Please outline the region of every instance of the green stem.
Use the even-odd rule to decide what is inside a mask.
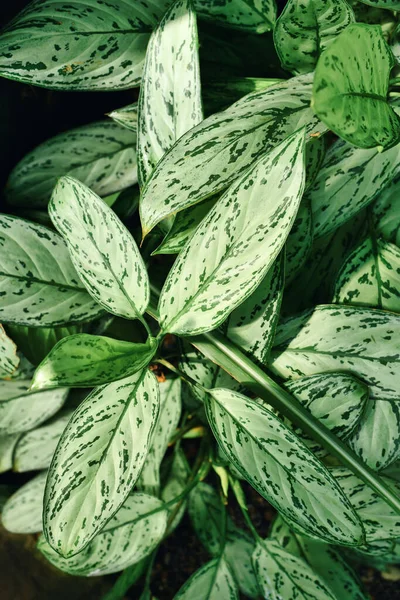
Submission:
[[[170,363],[168,360],[159,358],[161,359],[156,359],[152,361],[157,364],[161,364],[177,375],[188,383],[200,389],[204,392],[208,392],[205,388],[194,379],[188,375],[184,373],[179,369]]]

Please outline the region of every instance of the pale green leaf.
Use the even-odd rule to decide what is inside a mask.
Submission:
[[[51,563],[59,569],[73,575],[88,576],[98,576],[120,571],[133,564],[137,563],[152,552],[159,544],[165,532],[167,521],[167,512],[163,507],[163,503],[156,498],[142,493],[136,493],[129,496],[119,510],[108,522],[99,534],[78,554],[69,558],[65,558],[53,550],[42,536],[39,541],[38,548]]]
[[[0,318],[4,322],[36,327],[41,326],[45,327],[71,324],[93,320],[103,312],[101,306],[90,297],[75,270],[70,259],[67,246],[61,236],[47,228],[12,216],[0,215],[0,246],[1,250],[0,267]]]
[[[282,248],[294,220],[304,187],[304,128],[295,133],[273,150],[262,157],[248,172],[232,185],[211,210],[196,231],[190,242],[180,254],[169,274],[162,290],[159,302],[160,324],[164,332],[195,335],[215,328],[223,322],[232,310],[252,294],[264,278]],[[285,171],[281,170],[281,164],[287,165]],[[263,210],[259,209],[263,202]]]
[[[91,296],[109,312],[125,318],[138,318],[146,310],[149,300],[149,283],[145,265],[133,237],[112,210],[101,199],[82,183],[70,177],[64,177],[57,182],[49,206],[49,213],[55,226],[65,239],[74,265]]]
[[[134,103],[123,107],[119,109],[114,110],[107,115],[117,123],[122,126],[136,133],[137,133],[138,103]]]
[[[274,0],[195,0],[195,4],[196,12],[203,18],[219,24],[232,27],[250,32],[263,33],[272,29],[276,18],[276,8]]]
[[[209,553],[213,556],[219,556],[221,550],[221,546],[224,542],[225,533],[226,511],[221,499],[213,487],[205,483],[201,482],[191,492],[189,497],[188,510],[191,521],[197,537]]]
[[[289,0],[277,21],[274,31],[274,42],[283,67],[295,73],[305,73],[313,71],[317,63],[319,55],[329,46],[339,33],[345,29],[350,23],[354,22],[354,15],[352,10],[345,0]]]
[[[259,598],[259,593],[256,576],[252,562],[252,556],[254,549],[254,542],[252,537],[243,530],[237,527],[230,521],[228,523],[226,542],[224,552],[224,556],[230,568],[240,590],[246,596],[250,598]]]
[[[43,498],[46,480],[47,472],[42,472],[20,488],[8,499],[2,511],[1,520],[5,529],[13,533],[28,534],[42,532],[42,526]]]
[[[225,560],[221,556],[209,562],[194,573],[174,597],[174,600],[238,600],[239,597],[235,581]]]
[[[15,344],[6,334],[2,325],[0,325],[0,377],[3,378],[9,377],[14,374],[14,373],[18,367],[20,359],[17,353],[17,348]],[[0,238],[0,246],[1,244],[1,236]],[[1,314],[1,308],[0,311]]]
[[[182,449],[180,448],[174,451],[171,468],[161,493],[161,497],[164,502],[168,502],[174,499],[182,493],[188,484],[188,479],[191,472],[185,455]],[[179,524],[185,512],[187,503],[183,498],[177,511],[177,504],[173,504],[169,509],[169,514],[175,514],[174,518],[169,526],[169,531],[173,531]]]
[[[13,463],[13,457],[14,451],[19,440],[22,434],[16,433],[18,434],[4,435],[0,435],[0,473],[2,473],[12,469]]]
[[[376,231],[387,241],[395,244],[400,248],[400,204],[398,201],[400,190],[399,186],[400,174],[397,174],[392,180],[378,196],[372,206],[372,217]]]
[[[49,353],[59,340],[72,335],[80,333],[83,329],[83,325],[74,325],[63,327],[52,328],[42,327],[29,327],[21,325],[14,325],[8,324],[7,330],[17,345],[18,349],[32,364],[37,366]]]
[[[139,101],[138,128],[138,155],[139,177],[141,185],[145,184],[160,159],[182,135],[199,123],[203,119],[201,98],[196,17],[190,0],[176,0],[171,6],[152,35],[147,50]]]
[[[157,341],[150,336],[145,344],[133,343],[102,336],[83,334],[78,334],[60,340],[36,370],[34,376],[31,389],[36,390],[61,386],[92,387],[114,381],[135,373],[147,365],[153,356],[157,348]]]
[[[348,545],[358,545],[362,537],[361,525],[350,504],[331,475],[321,462],[314,457],[301,440],[272,413],[259,403],[235,392],[222,389],[215,389],[210,392],[211,396],[206,402],[206,409],[211,428],[219,443],[229,458],[242,475],[257,491],[286,517],[293,520],[306,530],[309,534],[331,542],[342,543]]]
[[[107,196],[137,182],[136,152],[135,148],[136,136],[117,124],[106,121],[100,121],[61,133],[49,139],[24,156],[10,174],[6,187],[7,201],[14,205],[42,208],[46,209],[53,189],[60,177],[68,174],[84,183],[100,196]]]
[[[104,527],[124,502],[138,478],[148,452],[151,438],[159,413],[160,404],[158,384],[154,375],[149,370],[144,370],[123,380],[95,389],[76,410],[63,433],[54,456],[49,472],[45,495],[44,518],[44,527],[46,539],[56,552],[68,557],[80,552]]]

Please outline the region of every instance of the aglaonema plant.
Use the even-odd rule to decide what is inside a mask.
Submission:
[[[151,597],[151,571],[159,546],[177,527],[186,511],[210,558],[178,591],[176,599],[256,598],[361,600],[368,597],[350,564],[389,564],[399,560],[400,358],[400,210],[399,201],[400,114],[397,106],[398,2],[347,3],[343,0],[288,0],[278,18],[274,2],[130,1],[71,0],[33,1],[0,35],[0,75],[27,83],[60,90],[114,90],[140,86],[138,103],[111,111],[108,119],[61,133],[37,147],[12,169],[5,193],[9,210],[0,216],[0,340],[0,469],[37,473],[4,502],[1,522],[13,533],[41,533],[37,547],[53,565],[70,574],[88,576],[122,572],[106,599],[122,598],[132,584],[143,581],[143,598]],[[215,33],[209,21],[253,39],[270,30],[281,64],[280,77],[254,77],[251,62],[246,64],[250,77],[231,75],[216,82],[205,64],[201,85],[198,31],[205,33],[205,49]],[[263,540],[249,518],[243,479],[278,511],[268,537]],[[230,504],[239,505],[245,529],[231,520]],[[196,457],[186,455],[186,438],[195,439]],[[131,217],[140,214],[141,232]],[[166,255],[177,255],[171,269]]]

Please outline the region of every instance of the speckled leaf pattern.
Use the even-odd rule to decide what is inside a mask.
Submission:
[[[275,149],[265,155],[223,195],[199,226],[189,243],[178,257],[165,282],[159,299],[160,325],[165,332],[187,335],[194,335],[214,329],[221,324],[232,311],[252,294],[264,278],[283,246],[294,220],[304,187],[304,128],[293,134]],[[264,210],[259,210],[261,202]]]
[[[148,46],[139,101],[138,130],[138,160],[140,185],[144,186],[156,165],[162,157],[181,136],[200,122],[203,117],[202,110],[196,17],[190,0],[178,0],[173,3],[152,35]]]
[[[395,244],[400,248],[400,205],[398,201],[400,190],[400,174],[397,174],[392,181],[378,196],[372,206],[372,218],[376,232],[389,242]]]
[[[136,136],[125,128],[113,122],[100,121],[59,134],[46,141],[24,156],[10,174],[6,187],[7,201],[14,205],[41,208],[46,208],[50,199],[51,193],[58,179],[62,176],[69,174],[84,183],[100,196],[106,196],[130,186],[137,182],[136,150],[135,151]]]
[[[17,472],[24,472],[43,469],[48,469],[59,440],[69,421],[72,415],[72,410],[67,410],[50,421],[39,427],[22,435],[17,444],[13,456],[13,470]]]
[[[252,555],[254,548],[254,542],[252,537],[243,530],[239,528],[231,522],[228,522],[226,541],[224,552],[224,556],[232,572],[240,590],[244,595],[250,598],[259,598],[259,592],[256,576],[252,562]]]
[[[273,148],[302,126],[306,126],[308,133],[325,131],[325,127],[315,116],[310,107],[312,78],[309,74],[271,87],[262,91],[249,94],[224,111],[211,116],[182,136],[165,156],[161,159],[143,191],[140,208],[142,225],[145,234],[164,218],[197,203],[206,198],[226,188],[247,169],[264,153]]]
[[[103,312],[101,306],[90,297],[72,265],[66,244],[59,235],[47,228],[12,216],[0,215],[0,318],[3,322],[31,326],[53,326],[76,323],[93,320]]]
[[[350,23],[354,22],[354,15],[352,10],[345,0],[289,0],[277,21],[274,31],[274,42],[283,67],[287,70],[296,73],[305,73],[313,71],[317,63],[319,55],[324,51],[340,32],[344,30]]]
[[[33,390],[64,386],[77,387],[92,387],[114,381],[135,373],[144,367],[149,363],[157,348],[155,338],[150,338],[144,344],[121,341],[103,336],[84,334],[79,334],[62,339],[36,369],[31,388]]]
[[[175,379],[169,379],[165,382],[159,384],[160,392],[160,409],[157,421],[152,436],[150,447],[139,478],[137,484],[137,488],[150,494],[158,496],[160,489],[160,466],[168,447],[168,443],[178,424],[181,413],[181,380],[177,378]]]
[[[65,2],[58,0],[35,0],[9,24],[0,37],[0,74],[5,77],[31,84],[59,90],[78,90],[83,91],[127,89],[139,85],[148,41],[152,30],[170,2],[165,0],[107,0],[106,4],[101,0],[69,0]]]
[[[11,469],[13,465],[13,454],[16,446],[22,434],[12,434],[10,435],[0,435],[0,473],[5,472]]]
[[[114,121],[125,128],[137,133],[138,106],[137,102],[118,109],[115,109],[106,116],[110,117]]]
[[[0,325],[0,377],[3,378],[8,377],[13,374],[16,370],[19,364],[20,359],[17,353],[17,348],[14,342],[6,334],[2,325]]]
[[[44,327],[29,327],[21,325],[15,325],[7,324],[7,330],[17,345],[18,349],[32,364],[37,366],[48,354],[58,341],[66,337],[80,333],[83,329],[84,325],[73,325],[65,327],[50,328]]]
[[[224,541],[224,532],[226,517],[225,508],[220,497],[213,487],[205,483],[200,482],[189,495],[188,512],[197,537],[209,553],[213,556],[219,556],[221,549],[221,545]]]
[[[164,502],[168,502],[174,499],[182,493],[188,483],[188,479],[191,473],[190,468],[183,450],[181,448],[175,449],[169,474],[161,493],[161,497]],[[180,507],[169,527],[169,531],[174,531],[179,524],[185,512],[187,504],[186,499],[183,499],[180,505]],[[176,504],[173,504],[169,509],[170,514],[176,510]]]
[[[212,560],[196,571],[182,587],[175,596],[173,600],[221,600],[222,598],[228,600],[239,600],[238,592],[234,578],[225,560],[221,557]]]
[[[295,521],[310,534],[330,542],[357,546],[362,536],[362,527],[350,504],[332,477],[322,463],[314,457],[301,440],[272,413],[259,403],[233,391],[221,389],[214,389],[206,403],[206,409],[209,422],[218,442],[234,465],[256,490],[285,516]]]
[[[54,190],[49,207],[49,213],[55,226],[65,239],[74,265],[91,296],[109,312],[125,318],[137,318],[146,310],[149,300],[149,283],[146,268],[135,242],[132,236],[111,208],[85,185],[70,177],[64,177],[58,181]]]
[[[43,498],[46,480],[47,472],[45,471],[36,476],[16,491],[6,502],[2,512],[1,519],[3,527],[12,533],[29,534],[38,533],[42,531]]]
[[[370,467],[375,470],[380,470],[386,467],[400,457],[400,403],[381,400],[368,402],[362,419],[359,423],[357,429],[348,441],[349,445],[364,462]]]
[[[365,148],[380,146],[388,148],[397,143],[400,137],[400,118],[387,101],[390,71],[394,64],[394,57],[386,43],[380,25],[374,26],[357,23],[350,25],[336,37],[320,57],[315,72],[313,91],[313,107],[319,118],[339,136],[358,147]]]
[[[158,384],[154,375],[148,370],[144,370],[121,381],[97,388],[78,407],[62,435],[50,467],[45,495],[44,522],[46,540],[56,551],[67,558],[82,550],[104,527],[124,502],[139,476],[149,449],[151,437],[158,417],[160,405]]]
[[[234,342],[247,354],[262,364],[266,363],[273,340],[276,326],[278,321],[283,292],[284,280],[284,253],[280,254],[262,281],[253,293],[231,313],[228,322],[226,334],[229,339]]]
[[[202,18],[213,21],[217,21],[218,24],[232,27],[250,32],[263,33],[272,29],[276,18],[276,9],[274,0],[195,0],[195,7],[196,11]]]
[[[288,236],[285,248],[286,261],[285,262],[285,283],[288,284],[292,281],[306,261],[307,257],[311,250],[313,239],[313,227],[311,206],[308,197],[303,198],[298,211],[292,228]]]
[[[253,562],[260,589],[264,598],[278,599],[283,598],[292,599],[298,598],[302,600],[337,600],[323,579],[310,568],[305,561],[287,552],[276,542],[272,540],[263,540],[258,542],[253,554]]]
[[[361,379],[370,386],[371,397],[378,399],[399,399],[400,329],[400,317],[392,313],[365,308],[334,305],[323,305],[303,314],[287,319],[278,328],[272,352],[270,368],[277,374],[285,378],[296,379],[302,376],[331,371],[348,371]]]
[[[89,544],[85,549],[75,556],[66,559],[55,552],[42,536],[39,541],[38,548],[51,563],[59,569],[73,575],[88,576],[98,576],[120,571],[131,565],[135,564],[151,553],[161,541],[166,529],[167,519],[167,512],[163,507],[163,503],[156,498],[142,493],[136,493],[129,496],[123,505],[102,530]]]
[[[336,281],[333,301],[342,304],[348,304],[365,305],[395,312],[400,312],[400,250],[397,246],[376,238],[376,232],[372,232],[357,246],[344,263]]]

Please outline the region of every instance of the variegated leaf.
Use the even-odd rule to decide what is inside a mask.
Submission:
[[[42,208],[46,209],[53,189],[60,177],[68,174],[84,183],[100,196],[106,196],[135,184],[137,179],[136,152],[135,148],[136,136],[118,124],[106,121],[100,121],[61,133],[41,144],[23,157],[10,174],[6,187],[7,201],[14,205]]]
[[[110,117],[114,121],[120,125],[136,133],[137,133],[138,103],[134,103],[123,107],[119,109],[115,109],[106,116]]]
[[[151,437],[159,414],[159,391],[156,377],[146,369],[121,381],[97,388],[78,407],[61,437],[50,468],[46,487],[44,511],[44,530],[47,541],[62,556],[69,557],[81,551],[104,527],[122,505],[137,480],[149,449]]]
[[[400,316],[387,312],[364,308],[335,305],[321,305],[313,310],[286,320],[278,328],[271,356],[270,368],[277,374],[285,378],[296,379],[302,376],[331,371],[348,371],[359,377],[369,385],[372,397],[376,399],[398,399],[400,378]]]
[[[14,451],[19,440],[22,434],[18,434],[4,435],[0,435],[0,473],[2,473],[12,469],[13,463],[13,457]]]
[[[48,469],[60,438],[68,423],[72,414],[72,410],[67,410],[47,423],[37,428],[22,435],[15,448],[13,455],[13,471],[22,472],[44,469]]]
[[[28,534],[42,532],[43,498],[47,474],[46,470],[35,477],[25,484],[12,495],[6,502],[2,512],[1,519],[4,528],[13,533],[19,533]]]
[[[400,248],[400,206],[398,200],[400,189],[399,183],[400,179],[400,174],[394,177],[393,179],[378,196],[372,206],[372,217],[376,232],[380,235],[387,241],[395,244]]]
[[[158,22],[170,0],[128,0],[122,3],[118,0],[107,0],[107,10],[100,0],[70,0],[63,2],[56,0],[45,0],[38,2],[33,2],[11,22],[0,37],[0,74],[4,77],[57,90],[104,90],[127,89],[139,84],[148,41],[152,29]]]
[[[191,473],[190,468],[183,450],[180,448],[175,450],[170,471],[167,479],[161,493],[161,497],[164,502],[169,502],[179,496],[184,490],[188,483],[188,479]],[[185,512],[187,503],[186,499],[182,499],[176,513],[177,504],[173,504],[169,509],[169,513],[175,515],[169,526],[169,531],[173,531],[179,524]]]
[[[152,35],[148,46],[139,101],[138,130],[138,153],[139,181],[144,186],[156,165],[177,139],[200,122],[203,118],[202,113],[196,17],[190,0],[175,0]]]
[[[93,320],[103,312],[101,306],[90,297],[72,265],[65,242],[59,235],[47,228],[12,216],[0,215],[0,246],[1,250],[0,267],[0,318],[4,322],[36,327],[41,326],[50,327],[71,324]]]
[[[221,600],[222,598],[228,600],[239,600],[238,592],[235,581],[229,568],[224,558],[220,557],[212,560],[195,572],[181,588],[174,598],[174,600]]]
[[[137,372],[149,363],[157,348],[157,341],[150,336],[145,344],[122,341],[102,336],[83,334],[78,334],[60,340],[35,371],[31,389],[36,390],[63,386],[76,387],[92,387],[114,381],[133,374]]]
[[[221,546],[224,542],[224,532],[226,520],[226,511],[221,499],[213,487],[205,483],[201,482],[191,492],[189,497],[188,510],[191,521],[197,537],[209,553],[213,556],[219,556],[222,550]]]
[[[296,215],[304,187],[304,129],[301,129],[264,156],[222,196],[197,229],[190,242],[178,257],[166,280],[159,299],[160,324],[164,332],[195,335],[215,328],[223,322],[232,310],[252,294],[264,278],[282,248]],[[280,168],[282,164],[286,165],[285,171]],[[263,211],[259,209],[263,201]]]
[[[330,542],[341,543],[347,545],[358,545],[362,537],[362,526],[350,504],[334,479],[320,461],[316,459],[300,439],[273,414],[258,402],[232,391],[221,389],[213,389],[206,403],[206,410],[210,425],[218,442],[234,465],[256,490],[285,516],[302,526],[309,534]]]
[[[18,367],[20,360],[19,356],[17,354],[17,348],[14,342],[6,334],[2,325],[0,325],[0,377],[3,378],[9,377],[14,374],[14,373]],[[1,237],[0,242],[1,244]]]
[[[139,318],[146,309],[149,301],[149,282],[145,265],[133,237],[112,210],[101,199],[82,183],[70,177],[64,177],[58,181],[54,190],[49,207],[49,213],[55,226],[65,239],[73,262],[90,295],[109,312],[125,318]]]
[[[259,598],[259,593],[257,580],[252,561],[252,556],[254,549],[254,542],[252,537],[244,531],[235,526],[232,522],[228,521],[226,541],[224,552],[224,556],[230,568],[240,590],[246,597],[253,598]]]
[[[160,466],[168,447],[168,443],[178,424],[181,412],[181,381],[178,377],[174,379],[169,379],[165,382],[159,384],[160,392],[160,412],[153,432],[149,450],[137,483],[137,488],[158,497],[160,489]]]
[[[156,498],[142,493],[136,493],[129,496],[119,510],[108,522],[99,534],[77,555],[67,558],[60,555],[46,542],[44,537],[40,538],[38,548],[51,563],[59,569],[73,575],[88,576],[98,576],[121,571],[130,565],[135,564],[147,556],[158,546],[165,532],[167,521],[167,511],[163,507],[163,503]]]
[[[308,197],[302,198],[302,200],[290,233],[289,233],[285,247],[286,262],[285,263],[285,283],[289,284],[294,278],[304,264],[312,248],[313,236],[313,227],[311,206]]]
[[[317,63],[319,55],[329,46],[339,33],[345,29],[350,23],[354,22],[354,13],[345,0],[339,0],[289,0],[277,21],[274,31],[274,42],[283,67],[287,70],[296,73],[305,73],[313,71]]]
[[[305,561],[287,552],[276,542],[272,540],[263,540],[258,542],[253,554],[253,562],[260,589],[264,598],[278,599],[282,598],[289,599],[300,598],[306,600],[338,600],[323,579],[310,568]]]
[[[266,90],[249,94],[224,111],[211,116],[181,137],[158,164],[143,192],[140,210],[144,235],[166,217],[174,214],[226,188],[247,169],[264,153],[272,149],[299,128],[306,126],[307,133],[326,130],[315,117],[310,107],[312,78],[307,75],[271,87]]]
[[[50,328],[44,327],[29,327],[21,325],[14,325],[8,324],[7,330],[17,345],[18,349],[32,364],[37,366],[49,353],[59,340],[69,336],[81,333],[84,325],[73,325],[65,327]]]
[[[220,25],[224,25],[251,32],[262,33],[272,30],[276,17],[276,8],[273,0],[195,0],[195,8],[197,13],[203,18],[213,22],[217,21]]]

